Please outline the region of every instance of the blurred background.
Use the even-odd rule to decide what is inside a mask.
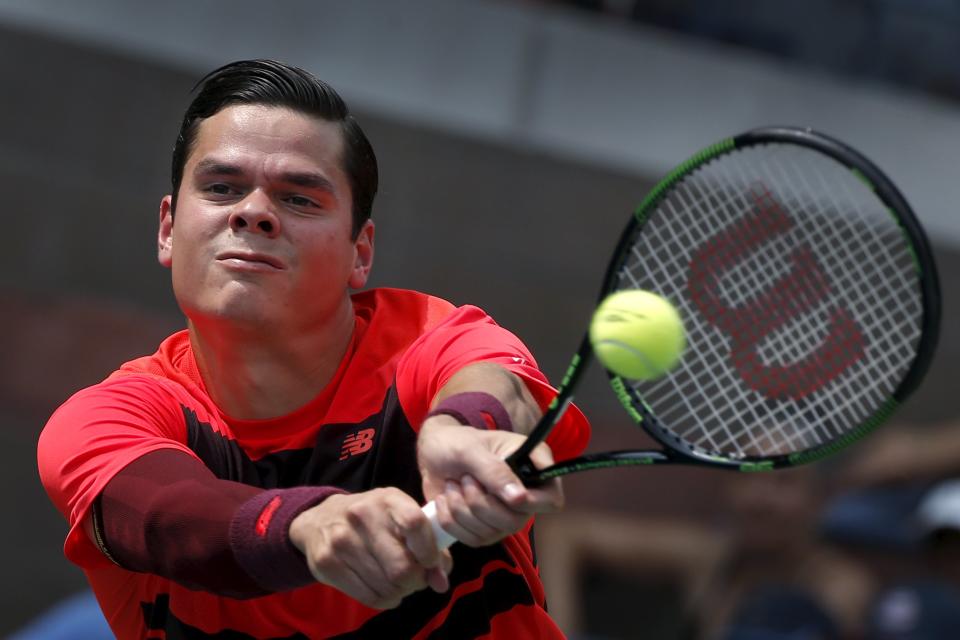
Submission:
[[[900,187],[931,235],[945,296],[939,355],[924,386],[882,431],[840,458],[795,471],[756,477],[678,468],[590,473],[567,481],[568,510],[539,524],[539,547],[551,610],[572,638],[737,638],[755,628],[815,628],[814,638],[890,638],[920,628],[911,638],[956,638],[960,555],[956,550],[960,517],[960,452],[954,370],[960,354],[955,278],[960,269],[960,168],[960,3],[950,0],[730,0],[590,0],[572,1],[472,0],[171,0],[155,3],[120,0],[0,0],[0,188],[5,245],[0,253],[0,436],[6,463],[0,469],[4,525],[0,530],[0,637],[9,635],[84,586],[83,575],[61,555],[66,527],[37,481],[34,444],[47,416],[71,393],[106,376],[123,360],[153,351],[163,337],[184,325],[155,254],[159,198],[168,192],[170,152],[191,87],[206,72],[230,60],[266,56],[302,66],[336,86],[350,103],[379,153],[382,183],[375,209],[377,256],[373,284],[414,288],[484,308],[528,343],[551,379],[558,380],[588,318],[610,249],[633,207],[667,169],[708,144],[751,127],[774,124],[810,126],[844,139],[877,162]],[[592,372],[579,397],[594,423],[594,449],[642,446],[645,436],[622,428],[623,418],[599,373]]]

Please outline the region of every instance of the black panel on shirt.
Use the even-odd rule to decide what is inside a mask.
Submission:
[[[225,630],[211,634],[185,623],[174,616],[169,609],[169,594],[159,594],[153,603],[142,603],[142,609],[147,629],[153,631],[163,631],[165,640],[200,640],[204,639],[227,640],[258,640],[254,637],[241,632],[230,630]],[[272,638],[267,640],[308,640],[308,636],[298,633],[284,638]]]
[[[489,633],[491,618],[514,607],[533,604],[533,597],[522,574],[518,573],[515,564],[501,544],[475,550],[458,544],[451,549],[454,555],[454,569],[450,576],[451,585],[455,585],[475,579],[490,562],[503,561],[511,568],[500,568],[490,572],[485,576],[482,589],[464,595],[455,602],[442,624],[429,635],[430,640],[464,640]],[[422,629],[448,605],[451,591],[441,595],[426,588],[407,597],[399,608],[384,611],[372,617],[357,630],[332,637],[336,640],[351,640],[393,638],[399,639],[412,637]],[[191,626],[176,618],[169,609],[169,596],[161,593],[153,603],[142,604],[147,629],[165,630],[167,640],[193,640],[206,639],[229,640],[249,640],[252,636],[229,629],[210,634]],[[300,634],[270,640],[298,640],[307,637]]]
[[[510,567],[493,570],[484,577],[483,588],[461,597],[455,602],[443,623],[429,636],[433,640],[461,640],[476,637],[490,631],[490,618],[515,606],[533,604],[534,600],[526,581],[503,546],[497,545],[473,549],[460,544],[452,547],[454,567],[450,575],[451,590],[441,595],[427,588],[408,596],[399,608],[384,611],[370,619],[356,631],[336,636],[334,640],[357,640],[365,638],[411,638],[422,629],[449,604],[450,596],[456,585],[473,580],[480,576],[484,567],[493,562],[502,561]]]
[[[251,460],[236,442],[215,431],[210,424],[199,421],[195,412],[187,407],[182,407],[186,422],[189,446],[217,477],[267,489],[312,485],[333,485],[354,493],[380,487],[398,487],[419,501],[423,501],[420,477],[416,464],[416,434],[401,410],[395,386],[391,386],[379,411],[358,423],[327,424],[318,430],[313,448],[274,452],[256,461]],[[374,429],[372,448],[341,459],[341,455],[351,453],[344,449],[347,438],[368,429]]]

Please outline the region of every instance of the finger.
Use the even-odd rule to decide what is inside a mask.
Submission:
[[[553,513],[562,509],[565,503],[565,498],[562,485],[560,478],[554,478],[535,488],[528,488],[527,501],[521,509],[529,515],[536,513]]]
[[[470,536],[471,534],[462,528],[454,519],[450,511],[445,494],[441,493],[434,497],[433,502],[435,509],[437,521],[443,529],[458,541],[462,541],[464,536]]]
[[[555,463],[552,451],[546,443],[540,443],[530,452],[530,459],[534,464],[537,469],[542,469],[550,466]]]
[[[459,497],[462,501],[461,508],[455,498],[447,501],[451,506],[451,512],[460,524],[474,534],[461,541],[470,546],[485,546],[496,542],[520,529],[529,518],[529,515],[512,510],[496,497],[484,491],[480,485],[469,476],[465,476],[459,490]]]
[[[376,500],[358,505],[348,512],[352,533],[347,543],[334,548],[335,555],[344,559],[366,584],[378,594],[383,601],[391,603],[426,585],[422,568],[416,564],[393,518],[394,510],[402,507],[404,498],[416,509],[415,501],[398,491],[396,496],[385,491]]]
[[[440,566],[427,570],[427,580],[430,588],[439,593],[445,593],[450,587],[449,575],[453,565],[452,557],[449,551],[445,549],[440,553],[441,559]]]
[[[384,591],[370,584],[369,580],[364,578],[362,573],[353,571],[352,567],[347,567],[349,571],[344,573],[344,577],[348,580],[351,585],[355,585],[362,592],[360,597],[353,596],[368,607],[379,609],[392,609],[398,607],[402,600],[402,595],[393,591]]]
[[[432,550],[428,549],[433,537],[429,524],[416,503],[412,499],[404,501],[392,501],[385,504],[381,522],[375,526],[366,528],[364,537],[367,550],[379,567],[381,575],[389,586],[388,594],[403,597],[426,586],[426,569],[411,550],[411,542],[420,548],[424,556],[435,565],[440,563],[439,554],[434,546]]]
[[[469,511],[459,490],[449,489],[436,497],[437,510],[438,518],[443,528],[453,535],[460,541],[469,546],[481,546],[484,540],[493,533],[493,529],[477,521],[469,515]]]
[[[346,562],[351,569],[355,571],[360,580],[372,590],[376,597],[376,608],[386,609],[397,606],[404,596],[412,591],[397,583],[402,581],[398,579],[399,573],[391,576],[385,567],[390,561],[383,558],[377,557],[369,544],[363,550],[347,557]]]
[[[462,494],[472,514],[475,518],[495,531],[495,539],[487,538],[486,542],[491,543],[520,529],[529,518],[529,514],[510,508],[497,497],[486,492],[471,476],[467,475],[461,479]]]
[[[443,568],[443,554],[438,548],[430,521],[425,517],[424,513],[412,500],[409,504],[397,509],[392,516],[404,547],[412,555],[411,560],[423,569]]]
[[[505,461],[481,449],[477,454],[477,459],[474,464],[468,465],[469,472],[486,491],[496,496],[509,506],[518,506],[524,503],[526,499],[526,489],[522,482]],[[495,433],[499,436],[503,434]]]
[[[373,608],[382,609],[393,608],[399,604],[399,599],[392,600],[385,597],[365,579],[355,567],[353,558],[346,558],[344,554],[336,552],[326,556],[329,560],[310,567],[311,572],[318,581],[332,586],[365,605]]]
[[[511,506],[520,511],[531,514],[536,513],[548,513],[557,511],[563,507],[564,499],[562,484],[559,478],[553,478],[533,487],[528,487],[523,502],[511,503]],[[530,452],[530,460],[537,469],[543,469],[555,463],[551,450],[547,444],[541,442]]]
[[[434,591],[438,593],[444,593],[448,590],[450,585],[448,576],[441,567],[427,569],[426,577],[427,585]]]
[[[373,536],[367,540],[367,548],[371,557],[376,561],[379,574],[386,588],[385,595],[404,597],[426,586],[425,568],[420,565],[407,547],[403,536],[385,532],[381,535]]]

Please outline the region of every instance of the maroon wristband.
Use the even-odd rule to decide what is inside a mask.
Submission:
[[[428,418],[437,415],[450,415],[462,424],[482,429],[495,429],[507,431],[513,431],[512,422],[503,404],[494,396],[485,392],[461,392],[448,397],[441,401],[427,416]]]
[[[289,590],[314,583],[315,579],[309,570],[304,556],[289,539],[289,527],[294,518],[305,510],[320,503],[331,495],[345,492],[335,487],[319,486],[268,490],[253,497],[241,504],[232,518],[229,529],[229,543],[238,564],[264,589],[274,592]]]

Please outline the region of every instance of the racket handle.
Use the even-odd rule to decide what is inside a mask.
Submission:
[[[437,542],[438,549],[446,549],[458,540],[439,525],[435,501],[431,501],[422,507],[423,512],[430,522]]]

